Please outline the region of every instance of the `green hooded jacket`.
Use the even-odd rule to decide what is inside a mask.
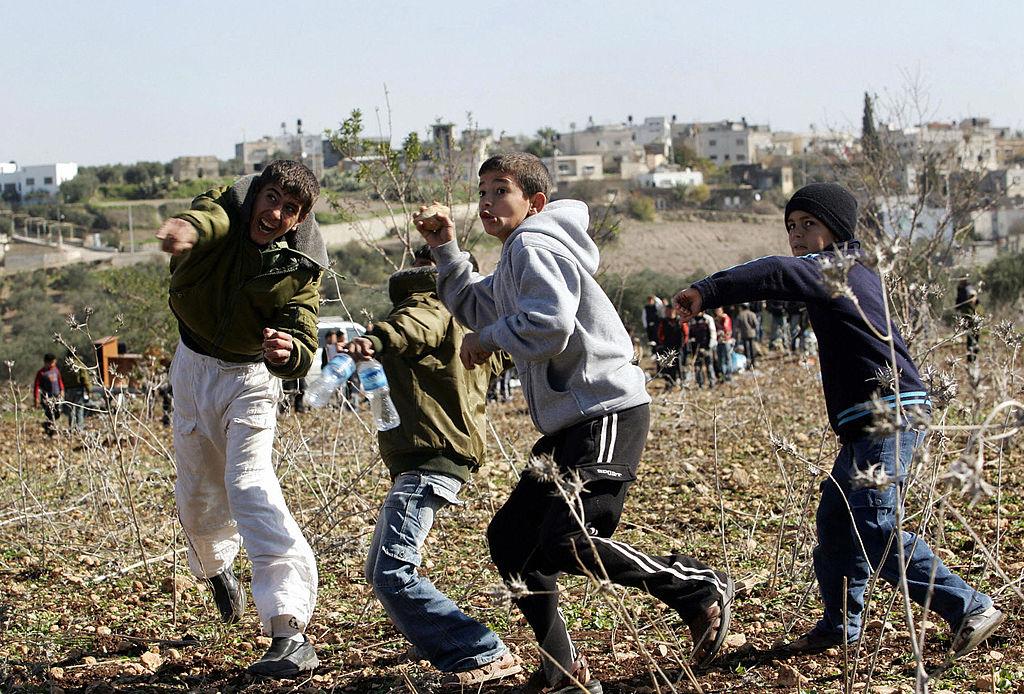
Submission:
[[[307,373],[317,348],[317,320],[319,309],[319,286],[322,270],[327,264],[326,249],[312,214],[285,236],[262,248],[249,238],[249,217],[258,189],[255,175],[242,177],[231,186],[214,189],[196,197],[190,210],[175,217],[190,222],[198,232],[197,242],[187,253],[171,258],[169,304],[178,321],[184,344],[199,352],[218,359],[237,363],[262,361],[263,328],[267,327],[289,333],[293,339],[293,351],[287,363],[279,365],[267,363],[267,368],[280,379],[301,378]]]
[[[436,291],[437,272],[431,266],[398,271],[389,280],[389,294],[394,306],[387,318],[376,323],[367,335],[388,378],[390,394],[401,419],[399,427],[378,434],[381,455],[393,478],[412,470],[425,470],[447,474],[465,482],[483,461],[486,394],[490,377],[502,363],[497,354],[489,364],[467,371],[461,363],[459,352],[466,329],[456,322],[438,298]]]

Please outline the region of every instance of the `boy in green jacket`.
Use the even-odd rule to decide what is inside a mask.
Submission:
[[[180,339],[169,374],[175,401],[173,424],[177,475],[175,494],[179,517],[189,542],[188,561],[194,575],[208,580],[224,623],[238,622],[245,607],[245,595],[232,571],[232,563],[243,540],[252,564],[252,593],[264,630],[273,637],[269,651],[248,670],[255,675],[290,677],[318,666],[316,654],[303,633],[316,603],[318,574],[313,553],[286,505],[272,465],[273,442],[281,378],[300,378],[306,374],[316,350],[320,276],[328,258],[311,209],[320,192],[317,180],[305,166],[293,161],[273,161],[260,175],[244,176],[231,186],[212,190],[194,199],[191,209],[165,222],[157,234],[164,251],[171,253],[170,306],[178,321]]]
[[[418,575],[422,548],[437,512],[449,504],[460,504],[457,493],[481,463],[484,451],[485,399],[492,368],[466,369],[458,356],[466,330],[452,318],[436,294],[437,275],[427,246],[417,252],[414,267],[394,273],[389,282],[389,293],[394,306],[386,320],[376,322],[368,334],[342,346],[357,359],[373,356],[382,363],[401,423],[398,427],[378,434],[381,454],[394,483],[379,513],[365,569],[366,579],[396,626],[426,659],[445,674],[445,684],[460,686],[477,685],[520,672],[522,666],[492,630],[466,615],[427,578]]]

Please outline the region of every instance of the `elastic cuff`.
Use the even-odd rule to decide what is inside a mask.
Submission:
[[[457,241],[453,240],[432,249],[432,253],[438,266],[450,264],[461,260],[463,253],[459,248]]]

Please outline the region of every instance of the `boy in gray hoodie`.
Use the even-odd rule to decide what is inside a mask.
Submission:
[[[505,350],[515,361],[533,422],[542,435],[532,449],[530,466],[487,529],[491,557],[508,585],[524,583],[527,591],[515,590],[515,600],[534,631],[542,654],[542,667],[531,678],[522,692],[602,691],[600,682],[591,676],[585,658],[576,652],[557,607],[557,577],[562,571],[644,589],[676,610],[689,626],[695,642],[694,661],[700,667],[710,664],[720,650],[728,629],[734,588],[728,576],[683,555],[652,556],[610,538],[619,521],[628,487],[634,481],[649,427],[649,402],[643,371],[633,363],[633,345],[618,315],[593,276],[599,265],[599,251],[587,232],[590,220],[586,204],[572,199],[547,203],[550,178],[542,162],[531,154],[511,153],[489,158],[479,169],[479,215],[485,231],[504,243],[494,274],[484,277],[473,271],[466,253],[459,250],[450,218],[443,214],[416,222],[437,260],[439,296],[451,312],[475,333],[466,334],[460,356],[467,368],[484,363],[496,350]],[[584,483],[576,497],[560,496],[555,476]]]

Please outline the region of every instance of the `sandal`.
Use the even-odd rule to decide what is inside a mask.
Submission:
[[[726,589],[717,602],[710,606],[703,612],[688,620],[688,624],[694,643],[692,661],[697,669],[705,669],[713,662],[718,655],[723,645],[728,632],[731,620],[731,611],[735,593],[734,581],[726,575]]]

